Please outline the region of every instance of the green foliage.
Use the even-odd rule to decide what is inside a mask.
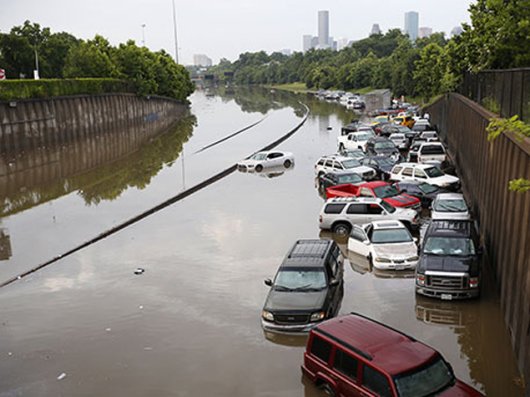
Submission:
[[[488,136],[488,141],[492,141],[505,132],[512,132],[517,135],[518,139],[522,140],[526,138],[530,138],[530,125],[526,124],[520,120],[519,120],[517,115],[516,115],[508,119],[502,118],[492,118],[486,129]],[[530,180],[522,178],[509,181],[509,190],[519,192],[523,193],[530,190]]]
[[[493,113],[498,114],[500,114],[500,109],[501,111],[500,105],[495,98],[494,98],[490,96],[486,97],[481,100],[481,104],[487,109]]]
[[[138,47],[132,40],[113,48],[105,37],[97,35],[91,40],[79,40],[67,33],[51,33],[49,28],[43,28],[26,20],[23,26],[15,27],[7,34],[0,34],[0,67],[6,70],[7,78],[32,77],[35,66],[35,55],[38,54],[40,75],[43,78],[63,78],[76,79],[64,82],[46,81],[39,83],[18,84],[24,92],[18,93],[9,90],[13,85],[4,85],[2,97],[9,99],[27,98],[32,92],[37,98],[48,95],[68,95],[67,92],[80,93],[100,93],[102,88],[107,86],[106,80],[98,80],[93,78],[115,79],[128,81],[126,92],[130,92],[130,87],[134,87],[138,95],[161,95],[184,101],[192,93],[194,88],[189,75],[185,68],[176,64],[165,51],[152,52],[145,47]],[[92,78],[90,84],[78,78]],[[109,92],[116,92],[117,85],[112,85]],[[282,60],[283,54],[274,54],[275,58]]]
[[[21,80],[6,80],[0,81],[0,100],[7,101],[35,98],[45,98],[58,96],[79,95],[92,95],[116,92],[127,92],[132,93],[136,92],[134,85],[127,81],[107,78],[80,78],[78,79],[49,79],[31,80],[27,79]]]
[[[415,63],[415,69],[413,74],[417,93],[422,96],[426,100],[433,96],[441,91],[441,85],[444,72],[444,66],[442,62],[442,58],[443,48],[434,42],[426,46],[421,50],[419,59]]]

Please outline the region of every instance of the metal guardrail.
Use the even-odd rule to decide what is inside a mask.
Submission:
[[[518,69],[496,70],[488,70],[480,72],[476,74],[470,73],[466,73],[459,90],[461,94],[480,104],[492,112],[506,118],[516,115],[522,120],[530,123],[530,68],[522,68]]]

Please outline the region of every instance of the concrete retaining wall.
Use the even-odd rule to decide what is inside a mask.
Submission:
[[[144,98],[131,94],[105,94],[107,95],[61,97],[38,100],[28,100],[12,102],[0,102],[0,153],[16,153],[39,148],[46,148],[63,145],[100,134],[110,134],[118,132],[131,132],[137,134],[149,136],[167,128],[186,112],[187,106],[167,98],[156,97]]]

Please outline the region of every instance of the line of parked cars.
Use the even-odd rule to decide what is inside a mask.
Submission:
[[[429,297],[445,300],[472,298],[480,296],[482,250],[476,230],[456,176],[443,173],[443,169],[450,162],[444,146],[432,132],[427,120],[411,121],[407,114],[396,124],[392,125],[388,118],[370,123],[353,123],[344,127],[337,141],[337,153],[320,156],[314,167],[319,194],[325,200],[319,215],[319,228],[334,233],[336,239],[347,238],[347,251],[366,259],[379,271],[414,272],[415,293]],[[302,368],[303,374],[330,395],[351,396],[482,396],[479,392],[457,379],[449,363],[434,349],[397,330],[357,313],[336,318],[344,295],[344,255],[334,239],[296,240],[281,263],[273,279],[266,279],[265,283],[270,289],[261,314],[261,326],[267,332],[291,334],[309,332]],[[270,152],[238,164],[239,170],[259,172],[266,167]],[[294,157],[289,152],[277,159],[287,168],[294,164]],[[430,209],[430,220],[423,215]],[[414,158],[408,149],[416,149]],[[417,235],[421,226],[421,242]],[[414,130],[416,123],[423,128]]]

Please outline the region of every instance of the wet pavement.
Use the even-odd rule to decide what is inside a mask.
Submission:
[[[39,185],[37,177],[2,187],[0,191],[16,192],[3,201],[35,191],[49,198],[32,207],[5,213],[0,225],[10,235],[11,257],[0,262],[0,281],[17,274],[162,201],[225,168],[289,131],[299,123],[305,110],[297,103],[302,99],[313,111],[304,126],[278,148],[295,153],[296,166],[288,170],[277,169],[272,175],[236,173],[122,231],[0,290],[0,397],[27,396],[159,395],[164,396],[320,396],[319,391],[301,377],[300,366],[306,338],[265,334],[260,328],[260,312],[268,291],[262,280],[273,276],[287,250],[298,238],[334,237],[318,230],[318,215],[323,201],[315,189],[313,165],[320,155],[334,152],[340,127],[354,116],[338,106],[279,92],[272,94],[265,90],[220,91],[220,96],[205,96],[201,91],[191,97],[193,118],[156,140],[124,159],[113,159],[109,164]],[[524,394],[492,281],[487,274],[482,299],[468,302],[441,302],[415,296],[411,274],[373,272],[369,265],[346,251],[345,241],[338,241],[349,260],[345,264],[345,291],[340,314],[357,311],[394,326],[438,349],[455,369],[455,375],[491,396],[516,396]],[[195,155],[196,150],[265,118],[261,123],[218,145]],[[52,194],[47,188],[67,184],[71,188]],[[146,270],[142,275],[133,274],[138,266]]]

